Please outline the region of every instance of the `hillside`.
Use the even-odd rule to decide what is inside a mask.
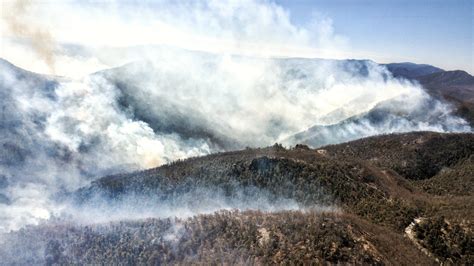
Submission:
[[[283,140],[284,144],[303,143],[315,147],[355,140],[359,138],[371,136],[375,130],[379,134],[397,133],[413,131],[433,131],[456,132],[463,131],[470,132],[474,126],[474,77],[462,70],[450,71],[445,71],[430,65],[407,63],[393,63],[384,65],[394,77],[408,80],[419,84],[427,94],[416,101],[407,104],[408,97],[401,96],[392,98],[378,103],[370,110],[347,118],[335,123],[328,123],[323,119],[321,124],[317,124],[291,136]],[[331,117],[345,116],[343,111],[338,109],[327,115]]]
[[[369,111],[349,118],[335,124],[314,126],[283,140],[283,143],[289,145],[292,143],[303,143],[315,147],[319,147],[359,139],[361,136],[368,137],[372,135],[375,130],[378,134],[400,133],[410,131],[423,131],[470,132],[472,126],[461,118],[453,116],[446,112],[446,105],[433,98],[429,98],[417,103],[421,106],[418,110],[413,110],[410,105],[404,103],[405,98],[401,97],[381,102]],[[423,110],[431,110],[429,113]],[[398,107],[403,105],[403,109]]]
[[[456,70],[458,71],[448,71],[421,76],[416,78],[430,94],[436,97],[445,99],[450,102],[456,107],[456,111],[458,115],[466,119],[471,125],[474,125],[474,77],[464,71]]]
[[[392,169],[405,178],[412,180],[428,179],[439,173],[443,168],[447,168],[453,166],[472,155],[474,150],[474,140],[472,134],[442,134],[427,132],[413,132],[415,133],[371,137],[354,141],[346,144],[342,144],[325,147],[329,155],[337,159],[346,160],[353,158],[358,158],[380,167]]]
[[[47,225],[34,229],[25,229],[8,236],[6,240],[22,246],[27,240],[37,259],[28,261],[33,264],[118,264],[122,263],[159,265],[164,264],[246,264],[343,263],[360,264],[403,263],[432,264],[433,260],[417,251],[406,238],[382,227],[372,225],[354,216],[341,214],[289,212],[265,213],[254,211],[241,212],[233,211],[223,211],[210,215],[202,215],[185,220],[175,219],[132,221],[82,227],[71,225]],[[12,263],[24,263],[23,257],[13,256],[14,252],[10,253],[0,250],[0,256]],[[42,250],[41,245],[47,246]]]
[[[443,70],[430,65],[407,63],[394,63],[390,64],[386,64],[387,69],[396,77],[400,77],[419,82],[428,93],[438,99],[446,100],[454,105],[456,109],[456,114],[464,118],[473,126],[474,124],[474,77],[465,71],[460,70],[448,71]]]
[[[465,71],[460,70],[448,71],[429,65],[423,64],[416,64],[407,62],[405,63],[397,63],[383,64],[394,76],[419,82],[428,93],[438,99],[446,100],[455,106],[456,110],[456,114],[464,118],[474,127],[474,77]]]
[[[77,191],[73,196],[77,205],[87,210],[87,206],[97,206],[101,200],[108,202],[120,202],[129,195],[141,195],[139,206],[147,207],[147,200],[178,202],[192,206],[203,199],[188,197],[187,202],[175,201],[184,195],[190,195],[197,188],[215,191],[205,195],[211,200],[224,201],[243,195],[252,199],[266,194],[271,203],[284,199],[291,199],[297,202],[299,207],[293,211],[227,211],[185,218],[136,220],[84,226],[60,222],[24,229],[8,236],[23,245],[33,234],[39,243],[47,243],[45,251],[34,244],[30,246],[31,252],[45,252],[47,260],[60,263],[97,263],[115,261],[167,263],[206,263],[218,261],[230,263],[283,263],[287,261],[302,261],[399,264],[433,264],[435,260],[456,263],[473,263],[474,255],[472,247],[474,243],[472,213],[474,200],[471,186],[462,186],[473,182],[472,157],[474,153],[474,134],[444,134],[428,132],[418,132],[373,137],[313,150],[302,144],[288,150],[279,145],[262,149],[249,149],[193,158],[145,171],[104,177]],[[167,237],[171,232],[181,237]],[[220,190],[222,198],[216,197]]]

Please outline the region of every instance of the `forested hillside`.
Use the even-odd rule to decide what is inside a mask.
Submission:
[[[81,189],[72,195],[77,206],[91,206],[101,200],[118,203],[129,195],[139,195],[146,199],[169,201],[198,189],[222,192],[222,197],[213,200],[220,201],[244,196],[253,199],[264,193],[273,203],[283,199],[292,199],[300,206],[292,211],[225,211],[186,218],[134,220],[84,226],[62,222],[24,229],[10,236],[21,245],[32,235],[46,247],[29,246],[33,252],[45,252],[46,261],[61,263],[101,263],[115,261],[166,263],[200,263],[219,262],[236,263],[328,262],[373,263],[413,263],[430,264],[436,262],[473,263],[473,221],[468,217],[474,217],[473,173],[474,134],[444,134],[429,132],[417,132],[373,137],[313,150],[304,145],[286,148],[278,144],[267,148],[221,153],[179,161],[157,168],[139,172],[104,177]]]

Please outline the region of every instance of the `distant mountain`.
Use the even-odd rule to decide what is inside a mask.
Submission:
[[[453,117],[448,113],[446,113],[445,106],[438,99],[424,97],[416,103],[406,104],[406,97],[399,97],[379,103],[369,111],[349,118],[335,124],[325,125],[316,125],[306,130],[289,137],[282,142],[287,145],[293,143],[302,143],[316,147],[350,141],[363,137],[367,137],[372,135],[374,131],[383,134],[406,132],[411,130],[416,131],[430,130],[443,131],[470,131],[469,125],[460,123],[460,118]],[[411,108],[413,104],[419,107],[415,109]]]
[[[431,65],[425,64],[418,64],[407,62],[402,63],[398,63],[382,64],[384,66],[396,77],[402,77],[410,79],[418,77],[435,73],[443,72],[444,70],[440,68]]]
[[[454,71],[448,71],[435,73],[418,77],[416,79],[425,89],[430,94],[436,98],[446,100],[455,106],[456,110],[456,114],[464,118],[474,127],[474,77],[465,71],[458,70]]]
[[[193,104],[185,104],[177,97],[167,92],[179,88],[190,91],[196,91],[196,101],[203,102],[199,93],[207,90],[214,91],[208,96],[213,97],[217,92],[210,88],[206,89],[209,85],[193,73],[185,74],[186,70],[174,73],[157,63],[149,62],[137,62],[98,73],[103,76],[120,91],[119,104],[135,119],[146,122],[155,132],[174,133],[185,139],[194,138],[204,138],[210,141],[217,150],[229,150],[256,145],[251,142],[262,135],[255,136],[245,144],[236,136],[238,132],[229,130],[225,123],[217,123],[211,119],[215,114],[193,109]],[[309,136],[302,138],[300,134],[294,138],[284,139],[285,143],[305,142],[309,144],[325,145],[372,135],[378,133],[405,132],[415,130],[441,130],[445,131],[466,130],[462,126],[454,125],[455,121],[442,111],[439,103],[430,99],[420,104],[419,110],[413,110],[414,102],[408,107],[405,103],[406,99],[393,99],[389,102],[380,103],[367,113],[360,113],[353,117],[350,116],[354,109],[360,109],[366,99],[370,99],[373,96],[362,96],[329,113],[320,119],[321,123],[329,124],[333,121],[343,121],[338,125],[324,126],[316,125],[307,131],[317,132],[317,141],[311,141]],[[300,91],[322,90],[333,80],[343,83],[349,83],[368,78],[371,72],[386,71],[379,74],[387,80],[390,73],[383,68],[378,68],[377,64],[369,60],[339,60],[296,58],[271,60],[278,74],[278,83],[281,90],[295,90],[294,95]],[[396,76],[407,78],[418,76],[424,77],[426,73],[445,73],[443,70],[432,66],[409,63],[396,63],[385,65]],[[200,66],[201,76],[213,76],[218,69],[219,61],[214,54],[189,54],[197,57],[191,61]],[[285,130],[285,125],[276,114],[274,126],[282,128],[263,133],[273,134],[279,130]],[[140,88],[150,87],[150,80],[154,81],[154,86],[165,92],[143,91],[139,93]],[[225,90],[236,82],[223,82],[216,80],[216,87],[223,86]],[[331,76],[329,80],[320,80],[313,77],[318,75]],[[438,98],[439,102],[445,102],[444,98]],[[219,103],[223,99],[216,99]],[[289,99],[293,100],[290,94]]]
[[[209,118],[209,114],[188,104],[182,104],[178,98],[168,97],[180,94],[166,92],[182,86],[186,92],[198,89],[204,91],[209,84],[194,76],[197,82],[189,82],[189,77],[179,73],[170,73],[165,67],[158,69],[151,62],[137,62],[123,66],[92,74],[104,78],[119,91],[115,100],[121,112],[131,119],[147,123],[156,134],[174,134],[183,139],[191,141],[203,139],[215,150],[228,150],[240,148],[249,145],[239,140],[230,128]],[[450,123],[444,123],[441,116],[439,119],[429,112],[414,113],[389,110],[389,104],[381,103],[366,114],[361,114],[340,123],[346,128],[346,132],[341,132],[337,126],[322,127],[317,125],[309,131],[324,128],[328,134],[318,133],[318,143],[322,145],[344,141],[377,133],[399,132],[417,128],[416,123],[420,121],[432,127],[420,128],[422,130],[435,130],[434,126],[438,122],[448,127]],[[409,63],[395,63],[384,65],[396,75],[416,78],[428,93],[444,101],[448,100],[456,105],[457,114],[465,118],[474,126],[474,78],[464,71],[446,71],[432,66]],[[333,79],[349,82],[369,75],[369,69],[376,63],[366,60],[294,59],[274,59],[281,74],[283,90],[296,86],[303,89],[325,85],[310,77],[315,70],[324,71],[335,69],[340,71],[331,74]],[[25,97],[39,95],[54,105],[55,99],[55,89],[60,82],[57,77],[49,77],[33,73],[17,67],[2,59],[0,65],[5,71],[26,87],[20,91]],[[35,125],[43,128],[46,115],[38,112],[15,118],[19,113],[11,94],[17,96],[19,92],[13,92],[13,84],[9,84],[6,78],[0,81],[2,89],[3,118],[2,123],[18,123],[22,125],[29,119],[35,121],[27,122],[28,126]],[[26,156],[28,148],[21,148],[27,141],[18,141],[14,146],[11,140],[22,137],[19,135],[14,138],[5,138],[5,150],[13,151],[0,154],[0,163],[10,161],[20,161]],[[203,73],[211,76],[216,67],[215,57],[209,54],[196,54],[188,52],[202,61]],[[349,116],[346,110],[338,109],[327,115],[332,120],[343,120]],[[279,130],[285,130],[284,125],[275,117],[274,128],[267,134],[276,136]],[[28,139],[37,141],[34,133],[30,131]],[[156,91],[141,90],[140,87],[157,88]],[[16,128],[3,126],[2,131],[7,132]],[[435,103],[425,103],[425,108],[432,109]],[[220,81],[222,86],[229,86],[230,82]],[[362,99],[356,99],[352,104],[357,105]],[[350,123],[359,124],[354,128],[350,128]],[[385,130],[373,132],[376,128]],[[7,156],[20,159],[7,159]],[[369,125],[375,126],[367,131]],[[150,80],[156,83],[150,86]],[[84,150],[88,144],[84,142]],[[340,138],[333,137],[341,134]],[[396,103],[404,106],[400,101]],[[320,65],[324,67],[315,68]]]
[[[445,97],[443,98],[455,100],[459,102],[474,103],[474,77],[464,71],[458,70],[454,71],[450,71],[440,72],[432,74],[420,76],[415,79],[420,82],[427,91],[435,95]]]
[[[447,100],[455,105],[458,109],[457,113],[466,119],[474,126],[474,77],[465,71],[460,70],[448,71],[426,64],[417,64],[406,62],[404,63],[398,63],[382,64],[395,76],[417,81],[423,86],[428,93],[437,98]]]
[[[449,86],[453,86],[474,85],[474,77],[465,71],[459,70],[452,71],[447,71],[439,72],[431,74],[423,75],[416,78],[421,83],[428,86],[436,86],[440,87]]]
[[[474,128],[474,77],[464,71],[446,71],[440,68],[426,64],[404,63],[381,64],[391,72],[394,77],[407,79],[419,83],[428,94],[433,97],[422,103],[423,107],[414,112],[411,108],[412,104],[405,104],[403,99],[393,99],[380,103],[369,111],[344,120],[336,124],[324,125],[316,125],[283,141],[287,144],[296,143],[305,143],[317,147],[333,143],[353,140],[363,136],[370,136],[374,130],[380,133],[405,132],[408,126],[412,131],[421,126],[420,130],[439,130],[439,125],[444,125],[442,130],[448,130],[451,118],[444,114],[436,112],[426,112],[426,110],[443,109],[439,103],[448,103],[454,106],[454,114],[466,120]],[[343,110],[338,109],[327,115],[332,118],[347,117]],[[352,60],[347,62],[357,62],[363,65],[364,61]],[[363,73],[364,68],[360,68],[358,72]],[[325,117],[320,121],[325,123]],[[404,108],[392,108],[395,106]]]

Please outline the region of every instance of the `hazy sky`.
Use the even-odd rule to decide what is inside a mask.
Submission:
[[[432,64],[447,69],[462,69],[474,74],[474,46],[473,42],[474,28],[474,1],[469,0],[332,0],[277,0],[277,2],[289,10],[295,24],[302,24],[311,17],[314,12],[320,13],[332,19],[334,28],[337,33],[347,37],[353,50],[379,62],[407,61]]]
[[[32,71],[69,76],[79,76],[102,69],[122,64],[135,59],[129,51],[134,47],[146,47],[164,45],[210,52],[240,54],[258,56],[372,59],[378,63],[399,62],[410,62],[431,64],[448,70],[462,69],[474,74],[473,51],[473,0],[281,0],[149,0],[100,0],[96,1],[74,0],[58,0],[40,1],[12,0],[1,2],[2,19],[0,23],[1,45],[0,56]]]

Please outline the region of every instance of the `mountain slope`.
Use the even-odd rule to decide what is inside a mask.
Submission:
[[[33,243],[29,249],[38,254],[30,263],[35,264],[53,263],[66,264],[120,264],[126,262],[132,264],[213,264],[217,263],[230,264],[285,264],[340,263],[359,264],[402,263],[431,264],[435,261],[412,246],[409,240],[382,227],[372,225],[356,217],[342,214],[289,212],[267,213],[255,211],[240,212],[232,211],[222,211],[211,215],[203,215],[185,220],[175,219],[133,221],[91,226],[85,229],[74,225],[68,226],[55,225],[41,226],[36,229],[26,229],[8,236],[6,240],[21,245],[28,241]],[[0,250],[0,256],[8,262],[23,264],[22,258]],[[34,241],[28,240],[28,235],[35,236]]]
[[[268,192],[271,200],[276,201],[280,198],[295,199],[303,209],[332,204],[339,206],[344,214],[335,220],[328,214],[325,224],[331,228],[328,237],[341,234],[348,236],[349,243],[360,243],[368,240],[361,251],[356,244],[351,244],[350,253],[344,253],[344,244],[337,244],[330,258],[325,256],[323,246],[310,244],[307,248],[321,252],[316,257],[322,261],[343,262],[362,262],[358,256],[368,251],[367,261],[389,262],[390,254],[395,254],[397,249],[410,244],[395,244],[391,248],[374,239],[369,240],[365,237],[372,234],[377,238],[382,236],[365,227],[370,224],[377,224],[381,230],[389,230],[385,234],[393,234],[395,239],[402,236],[406,227],[420,216],[429,220],[444,219],[452,226],[459,226],[458,231],[467,242],[472,241],[472,220],[465,220],[472,211],[472,193],[462,194],[465,203],[460,203],[457,194],[445,193],[437,199],[424,191],[432,193],[434,187],[440,187],[435,180],[449,180],[446,169],[451,167],[459,178],[471,182],[474,177],[471,161],[474,151],[474,134],[442,134],[430,132],[418,132],[374,137],[313,150],[301,145],[289,150],[277,145],[269,148],[230,152],[190,159],[147,171],[106,177],[79,191],[75,196],[80,205],[86,205],[98,199],[97,195],[108,200],[119,201],[128,194],[158,196],[160,200],[173,199],[177,194],[189,192],[190,188],[207,187],[215,191],[224,190],[226,197],[233,198],[242,188],[248,197],[252,197],[251,193]],[[432,251],[440,261],[467,262],[472,260],[472,250],[459,251],[452,248],[453,257]],[[283,246],[261,254],[274,254],[273,261],[283,262],[281,255],[290,252],[293,260],[299,241],[284,240],[290,250],[284,251]],[[222,219],[231,224],[247,215],[243,214],[230,214],[226,218],[209,216],[213,222]],[[300,236],[295,221],[285,221],[286,225],[296,229],[281,234],[290,238]],[[286,220],[290,214],[277,213],[273,214],[262,214],[259,216]],[[233,248],[244,247],[239,245],[231,247],[227,259],[240,258]],[[455,238],[443,239],[446,246],[458,245]],[[421,259],[426,257],[415,245],[410,248]],[[270,239],[280,239],[276,230],[270,229]],[[222,233],[233,241],[239,241],[241,236]],[[350,233],[351,228],[360,228],[362,235]],[[342,227],[332,227],[332,223],[340,218]],[[296,214],[303,219],[313,219],[310,214]],[[416,241],[429,248],[434,247],[415,237]],[[396,263],[403,263],[403,258],[396,257]],[[250,187],[256,187],[261,190],[244,190]],[[271,228],[281,228],[282,225],[273,224]],[[318,234],[317,230],[307,236],[312,237]],[[422,178],[427,181],[411,181]],[[218,233],[212,237],[223,237]],[[314,222],[307,221],[308,226]]]
[[[462,70],[447,71],[430,65],[409,63],[406,63],[393,63],[384,65],[395,77],[399,77],[417,81],[422,85],[429,94],[439,99],[447,100],[455,106],[456,110],[456,114],[464,118],[474,127],[474,77]]]
[[[303,143],[316,147],[353,140],[362,137],[370,136],[375,131],[382,134],[421,130],[436,131],[471,131],[474,124],[474,77],[464,71],[447,71],[428,65],[421,65],[410,63],[395,63],[385,65],[390,72],[396,77],[407,79],[420,84],[427,95],[420,95],[416,101],[416,96],[411,97],[401,96],[380,102],[368,111],[329,125],[316,125],[283,140],[284,144]],[[337,110],[328,115],[337,117],[341,110]]]
[[[345,144],[340,144],[326,147],[327,153],[337,158],[343,159],[358,158],[369,161],[380,167],[389,168],[394,170],[405,178],[414,180],[427,179],[435,175],[445,167],[450,167],[473,154],[474,148],[474,140],[471,134],[440,134],[424,132],[415,132],[408,134],[400,134],[395,137],[391,135],[372,137],[358,140]]]
[[[474,151],[474,134],[444,134],[429,132],[417,132],[373,137],[314,150],[302,145],[287,150],[280,145],[262,149],[249,149],[193,158],[145,171],[104,177],[72,194],[79,212],[87,217],[89,211],[98,220],[97,214],[106,211],[108,205],[114,213],[122,209],[136,208],[146,213],[147,206],[169,201],[174,209],[191,208],[212,203],[242,200],[241,211],[221,211],[216,213],[171,219],[161,218],[142,220],[129,215],[125,221],[91,225],[83,225],[60,220],[5,235],[3,239],[18,246],[25,247],[35,259],[30,263],[98,263],[116,261],[135,263],[208,263],[217,261],[231,263],[283,263],[289,261],[339,263],[407,263],[432,264],[436,261],[472,264],[474,254],[469,247],[473,244],[473,194],[468,191],[459,193],[457,189],[446,191],[444,182],[473,181],[472,158]],[[251,211],[254,201],[258,201],[267,196],[269,203],[280,204],[286,199],[295,201],[298,207],[291,211],[279,210]],[[0,244],[0,255],[20,264],[25,259],[11,256],[13,252]],[[454,180],[447,173],[457,175]],[[134,204],[126,199],[135,198]]]
[[[467,120],[471,125],[474,125],[474,77],[464,71],[456,70],[458,71],[448,71],[417,77],[417,79],[429,93],[438,98],[444,99],[452,103],[456,108],[456,113]]]
[[[422,64],[404,63],[393,63],[391,64],[386,64],[387,69],[396,77],[400,77],[416,81],[420,83],[428,93],[438,99],[442,99],[452,103],[456,108],[456,113],[467,120],[473,127],[474,123],[474,77],[468,73],[462,70],[446,71],[436,67]]]
[[[364,137],[372,136],[375,131],[378,134],[398,133],[410,131],[439,131],[470,132],[471,128],[469,124],[461,118],[456,116],[452,116],[446,109],[446,105],[436,99],[429,97],[422,97],[421,100],[410,103],[406,97],[398,97],[379,103],[369,111],[349,118],[335,124],[325,125],[317,125],[283,140],[284,144],[298,143],[302,143],[316,147],[349,141]],[[413,108],[414,104],[418,108]]]

